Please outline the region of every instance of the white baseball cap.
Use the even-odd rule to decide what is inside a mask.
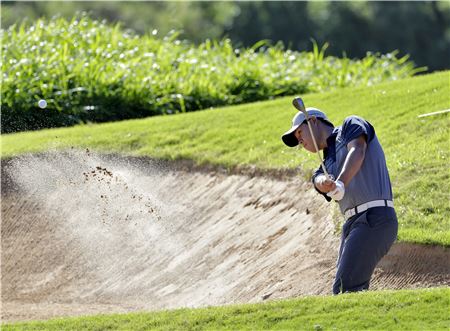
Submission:
[[[294,133],[295,131],[306,119],[305,115],[299,110],[293,118],[291,128],[286,132],[282,135],[282,139],[285,144],[290,147],[294,147],[298,145],[298,141]],[[314,116],[328,122],[331,126],[332,124],[323,112],[316,108],[311,107],[307,107],[306,110],[309,116]]]

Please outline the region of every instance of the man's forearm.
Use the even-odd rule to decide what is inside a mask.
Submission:
[[[364,160],[365,154],[365,149],[357,147],[351,147],[344,162],[343,167],[337,179],[344,183],[345,187],[349,184],[352,179],[360,169]]]

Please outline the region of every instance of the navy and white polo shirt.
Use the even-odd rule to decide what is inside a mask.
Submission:
[[[383,150],[378,140],[372,125],[361,117],[355,116],[349,116],[344,120],[343,125],[339,127],[335,127],[332,133],[327,139],[327,148],[324,149],[324,163],[328,173],[333,175],[335,179],[339,176],[348,153],[347,144],[362,135],[366,136],[367,147],[364,160],[360,169],[345,188],[345,194],[343,199],[338,202],[342,213],[349,209],[370,201],[377,200],[393,200],[392,189],[390,179]],[[315,177],[323,172],[320,166],[312,177],[313,183]],[[323,194],[328,201],[332,199]]]

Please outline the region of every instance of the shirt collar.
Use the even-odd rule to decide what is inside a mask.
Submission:
[[[330,151],[334,151],[336,137],[337,137],[339,131],[339,127],[335,127],[329,137],[326,139],[327,143],[327,147],[325,148],[324,149],[324,157],[326,158]]]

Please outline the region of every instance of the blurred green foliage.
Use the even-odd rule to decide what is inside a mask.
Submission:
[[[204,1],[191,2],[187,1],[70,1],[10,1],[2,2],[2,27],[6,28],[12,24],[20,23],[25,17],[30,23],[42,17],[50,18],[57,15],[70,20],[78,11],[89,12],[93,18],[100,20],[105,19],[110,23],[121,23],[125,28],[129,28],[140,34],[145,34],[156,29],[161,35],[165,35],[174,30],[183,32],[183,38],[199,43],[208,38],[215,39],[221,38],[223,31],[231,25],[238,11],[238,7],[231,2],[214,1],[210,2]]]
[[[367,51],[386,53],[396,49],[400,50],[402,54],[409,54],[418,66],[427,66],[431,72],[438,69],[448,69],[450,65],[450,1],[345,1],[255,2],[240,2],[241,15],[233,23],[227,33],[232,40],[239,40],[244,44],[250,44],[262,38],[282,41],[294,49],[307,49],[309,39],[313,38],[319,43],[330,42],[329,53],[335,55],[346,53],[348,57],[364,57]]]
[[[450,1],[444,1],[237,1],[232,2],[216,1],[153,1],[149,2],[135,1],[32,1],[28,2],[16,1],[2,1],[2,27],[6,27],[25,18],[32,21],[40,17],[49,17],[58,14],[69,19],[78,11],[90,11],[94,17],[100,20],[105,19],[112,23],[121,22],[125,28],[131,28],[141,35],[157,29],[161,35],[166,35],[172,29],[182,32],[182,38],[199,44],[206,39],[221,39],[228,36],[236,46],[248,47],[263,39],[268,39],[274,43],[281,41],[293,50],[311,50],[311,37],[320,44],[328,42],[330,46],[328,50],[330,55],[340,56],[344,53],[351,58],[363,58],[367,51],[385,53],[398,49],[403,54],[409,54],[418,66],[427,66],[430,71],[450,68]]]
[[[386,55],[370,54],[361,60],[325,56],[326,43],[321,49],[315,42],[312,52],[296,52],[287,50],[280,44],[271,46],[263,41],[249,48],[236,49],[228,38],[218,41],[206,41],[197,46],[185,40],[181,42],[175,32],[161,38],[152,33],[141,36],[125,31],[118,25],[114,26],[91,19],[86,15],[81,14],[69,21],[64,19],[38,20],[32,25],[12,26],[2,33],[2,132],[10,132],[71,125],[83,122],[101,122],[199,110],[215,106],[236,104],[300,93],[323,91],[348,86],[373,85],[382,81],[398,79],[411,76],[423,69],[414,67],[407,57],[397,58],[395,51]],[[40,109],[37,102],[44,98],[49,105],[44,109]]]

